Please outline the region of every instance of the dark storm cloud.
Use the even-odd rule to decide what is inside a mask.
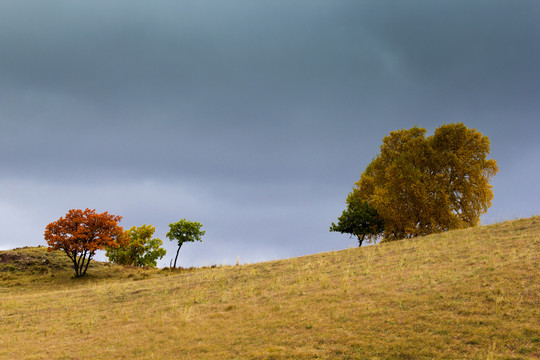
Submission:
[[[302,20],[302,7],[287,15],[291,9],[287,6],[279,11],[259,11],[252,5],[241,11],[221,6],[217,3],[205,7],[218,6],[217,12],[225,10],[222,16],[209,16],[205,8],[166,8],[140,9],[140,14],[146,21],[133,21],[133,11],[99,20],[100,11],[92,17],[85,8],[59,16],[53,10],[43,19],[28,19],[28,24],[17,22],[8,33],[2,65],[6,72],[4,78],[12,89],[31,89],[37,92],[44,91],[92,106],[100,105],[99,111],[115,120],[114,115],[133,116],[142,108],[149,116],[156,112],[158,122],[176,122],[184,119],[176,119],[185,110],[188,122],[214,122],[220,133],[226,125],[219,125],[219,118],[231,121],[227,126],[267,121],[272,116],[277,123],[282,123],[292,104],[309,108],[313,96],[330,95],[351,75],[346,67],[338,66],[341,58],[339,51],[347,48],[332,43],[340,38],[336,35],[322,41],[313,36],[313,28],[318,27],[317,18]],[[324,35],[327,25],[314,33]],[[106,123],[110,119],[95,119]],[[197,114],[201,119],[193,119]]]
[[[524,216],[539,209],[529,180],[520,180],[521,164],[529,163],[526,177],[539,176],[538,154],[540,79],[540,4],[535,1],[369,2],[347,1],[232,1],[155,1],[29,2],[4,0],[0,5],[0,157],[3,189],[0,193],[2,214],[34,214],[36,226],[31,235],[39,239],[45,223],[62,215],[68,208],[92,206],[121,213],[130,225],[152,222],[163,237],[168,223],[181,215],[198,219],[208,226],[209,242],[188,255],[200,263],[212,259],[234,260],[236,252],[253,259],[290,256],[342,247],[338,235],[328,233],[328,225],[341,213],[345,196],[378,149],[383,136],[392,130],[419,125],[431,131],[443,123],[462,121],[489,136],[502,172],[496,178],[495,218],[507,210]],[[509,198],[525,200],[511,202],[515,210],[503,209]]]

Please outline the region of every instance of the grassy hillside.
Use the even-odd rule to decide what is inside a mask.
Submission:
[[[168,275],[164,272],[154,269],[144,269],[132,267],[126,267],[104,262],[91,261],[88,270],[88,275],[80,279],[74,278],[74,271],[72,262],[63,252],[59,251],[48,252],[46,247],[26,247],[5,251],[0,251],[0,296],[7,292],[23,292],[63,288],[67,289],[105,282],[112,282],[124,279],[133,279],[137,280],[160,275]]]
[[[148,272],[99,264],[88,272],[92,276],[82,281],[72,279],[65,268],[38,264],[44,268],[41,273],[23,268],[5,270],[6,261],[0,266],[0,359],[433,359],[535,359],[540,357],[540,217],[525,219],[387,244],[251,265],[222,267],[177,273],[156,270]]]

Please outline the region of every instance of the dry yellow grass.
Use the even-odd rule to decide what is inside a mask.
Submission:
[[[433,359],[534,359],[540,357],[540,216],[514,221],[368,247],[251,265],[220,267],[176,274],[165,271],[149,272],[146,279],[141,275],[106,278],[104,273],[82,282],[62,278],[63,286],[48,273],[41,276],[49,282],[31,281],[8,287],[9,278],[0,289],[0,359]]]

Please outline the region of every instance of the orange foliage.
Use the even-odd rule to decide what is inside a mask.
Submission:
[[[76,209],[69,210],[66,215],[58,220],[47,225],[44,236],[49,246],[48,250],[63,250],[70,258],[73,262],[76,276],[83,276],[86,272],[89,263],[97,250],[102,250],[119,246],[126,242],[123,229],[118,224],[122,218],[121,216],[113,215],[106,212],[99,214],[88,208],[84,210]]]

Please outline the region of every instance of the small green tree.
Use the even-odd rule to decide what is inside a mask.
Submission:
[[[125,232],[125,237],[130,241],[124,245],[114,248],[108,248],[106,251],[106,255],[110,261],[119,264],[124,265],[156,267],[157,265],[157,260],[162,258],[166,255],[166,250],[162,248],[163,242],[158,238],[151,238],[155,231],[155,226],[145,224],[139,227],[134,226]]]
[[[338,224],[333,223],[330,227],[330,231],[350,234],[356,236],[360,247],[367,236],[372,239],[381,234],[383,230],[383,224],[382,220],[379,216],[377,210],[364,201],[350,193],[347,199],[348,206],[342,213],[342,214],[338,219]]]
[[[166,235],[170,241],[177,240],[178,244],[178,248],[174,262],[173,268],[176,268],[177,260],[179,253],[180,249],[184,242],[202,241],[201,237],[205,234],[205,231],[201,230],[202,224],[198,222],[193,222],[182,219],[175,223],[169,224],[170,230]]]

